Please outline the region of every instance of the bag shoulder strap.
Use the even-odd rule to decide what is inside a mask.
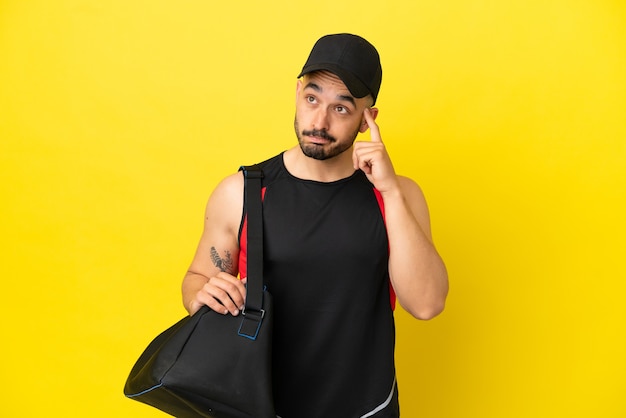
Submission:
[[[258,165],[242,166],[240,170],[244,176],[244,209],[247,220],[247,291],[241,335],[252,339],[256,338],[256,331],[264,315],[263,304],[263,234],[261,181],[264,174]],[[247,332],[247,321],[251,332]]]

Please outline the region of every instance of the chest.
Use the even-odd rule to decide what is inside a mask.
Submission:
[[[338,184],[324,184],[286,181],[267,188],[263,205],[266,261],[271,264],[276,263],[313,269],[321,273],[326,269],[331,271],[356,266],[378,265],[386,262],[388,247],[386,232],[381,210],[372,187],[369,183],[350,181]]]

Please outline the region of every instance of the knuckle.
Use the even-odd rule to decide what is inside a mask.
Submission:
[[[225,284],[225,290],[229,292],[227,293],[233,294],[238,292],[238,287],[235,283],[229,282]]]

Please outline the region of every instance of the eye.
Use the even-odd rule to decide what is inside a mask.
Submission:
[[[348,109],[346,107],[339,105],[340,106],[336,106],[335,109],[338,113],[343,114],[344,114],[348,113]]]
[[[309,103],[313,104],[316,103],[316,98],[313,96],[306,96],[305,100]]]

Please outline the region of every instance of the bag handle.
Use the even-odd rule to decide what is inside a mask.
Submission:
[[[242,313],[243,318],[239,331],[239,335],[255,340],[258,334],[265,312],[263,308],[263,231],[262,210],[261,181],[263,177],[263,171],[256,165],[244,166],[240,168],[244,175],[244,206],[247,219],[247,290],[245,307]]]

